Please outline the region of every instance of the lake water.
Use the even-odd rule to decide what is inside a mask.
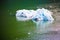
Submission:
[[[19,6],[19,7],[15,6],[15,3],[13,7],[10,3],[10,6],[7,4],[8,6],[7,7],[5,6],[5,8],[2,9],[1,13],[2,12],[0,16],[1,16],[1,19],[0,19],[1,20],[1,32],[2,34],[1,35],[2,40],[60,40],[60,8],[58,8],[58,5],[57,8],[53,8],[48,10],[50,10],[53,11],[53,16],[55,20],[53,21],[44,22],[42,21],[36,24],[32,22],[30,19],[29,21],[24,21],[24,22],[18,21],[16,20],[16,16],[14,14],[16,14],[16,12],[18,9],[34,9],[34,10],[38,8],[41,8],[44,7],[46,4],[45,5],[43,4],[42,5],[39,5],[37,6],[36,4],[35,7],[34,6],[30,6],[28,5],[28,6],[25,6],[25,8],[24,8],[24,6],[21,6],[21,7]],[[52,5],[52,4],[49,4]],[[40,6],[42,6],[40,7]],[[46,7],[47,8],[47,6]],[[15,6],[15,7],[14,7]],[[54,7],[54,6],[53,6]],[[60,7],[60,6],[59,6]],[[19,8],[20,7],[20,8]]]

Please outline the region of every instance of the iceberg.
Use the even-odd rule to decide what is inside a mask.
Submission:
[[[51,21],[55,19],[52,17],[53,14],[54,13],[46,9],[42,8],[43,9],[38,9],[36,10],[37,14],[37,15],[32,18],[33,23],[34,22],[41,21]]]
[[[48,10],[43,8],[42,9],[32,10],[25,10],[27,9],[17,10],[16,13],[16,19],[19,21],[23,21],[32,20],[33,22],[42,21],[50,21],[55,19],[52,17],[53,14],[54,13]]]
[[[16,19],[19,21],[24,21],[31,20],[33,15],[36,14],[34,10],[28,10],[24,9],[22,10],[17,10],[16,13]]]

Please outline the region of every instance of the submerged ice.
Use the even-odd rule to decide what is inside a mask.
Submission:
[[[16,13],[16,19],[19,21],[23,21],[32,20],[33,22],[42,21],[50,21],[55,19],[52,17],[52,14],[54,14],[50,11],[46,9],[42,8],[43,9],[31,10],[25,10],[27,9],[17,10]]]

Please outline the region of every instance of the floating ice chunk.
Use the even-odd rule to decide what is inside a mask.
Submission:
[[[43,9],[31,10],[27,10],[25,9],[21,10],[17,10],[16,13],[16,17],[18,21],[21,21],[32,20],[33,22],[42,21],[40,20],[45,21],[54,20],[54,18],[52,16],[52,12],[46,9],[42,8]]]
[[[38,9],[36,10],[38,15],[36,15],[35,18],[34,16],[32,20],[33,22],[42,21],[50,21],[55,19],[52,17],[52,12],[46,9],[42,8],[43,9]]]
[[[16,13],[16,17],[18,21],[24,21],[32,19],[32,16],[36,14],[34,10],[28,10],[22,9],[24,10],[17,10]]]
[[[48,20],[54,20],[52,16],[53,13],[50,11],[46,9],[42,9],[42,11],[44,15],[45,16],[46,16]]]

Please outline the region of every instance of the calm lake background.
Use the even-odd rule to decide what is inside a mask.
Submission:
[[[48,40],[49,39],[49,40],[60,40],[59,38],[60,38],[60,19],[59,18],[60,18],[60,3],[59,3],[60,1],[59,0],[56,0],[54,1],[54,0],[3,0],[1,1],[1,13],[0,13],[0,16],[1,18],[0,18],[1,22],[0,22],[1,26],[0,27],[1,27],[1,40]],[[42,22],[42,21],[39,24],[38,28],[35,23],[33,23],[30,19],[29,21],[25,21],[25,22],[18,21],[16,20],[16,16],[15,16],[17,10],[20,10],[20,9],[33,9],[33,10],[36,10],[37,8],[43,8],[43,7],[48,9],[51,10],[53,12],[53,16],[55,20],[53,22]],[[40,31],[41,29],[42,31]],[[42,28],[39,28],[42,27]],[[51,7],[50,7],[51,6]],[[50,30],[51,30],[51,31]],[[50,31],[50,32],[49,31]],[[47,32],[47,33],[46,33]]]

